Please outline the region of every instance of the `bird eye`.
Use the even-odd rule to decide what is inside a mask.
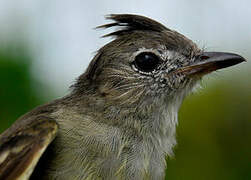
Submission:
[[[157,68],[157,67],[159,64],[160,60],[158,56],[152,53],[148,52],[143,52],[136,56],[135,61],[134,59],[134,64],[137,69],[144,72],[150,72]]]

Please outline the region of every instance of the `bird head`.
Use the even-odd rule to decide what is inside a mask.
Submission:
[[[84,92],[88,89],[97,95],[97,93],[110,103],[132,107],[132,104],[142,105],[161,104],[178,98],[181,102],[186,95],[190,92],[202,76],[216,70],[234,65],[244,61],[244,58],[236,54],[215,52],[205,52],[201,49],[192,41],[183,35],[173,30],[167,28],[163,25],[151,19],[142,16],[126,14],[109,15],[107,18],[114,22],[97,27],[102,28],[119,27],[116,31],[106,35],[103,37],[114,37],[115,39],[100,49],[90,64],[86,72],[80,76],[74,88],[80,92]]]

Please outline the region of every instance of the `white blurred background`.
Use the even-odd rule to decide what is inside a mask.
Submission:
[[[240,54],[247,58],[251,57],[250,53],[251,45],[251,0],[208,0],[204,1],[198,0],[186,0],[172,1],[168,0],[148,1],[139,0],[115,1],[73,0],[69,1],[63,0],[0,0],[0,41],[10,41],[19,39],[27,43],[32,52],[32,59],[34,59],[32,71],[39,80],[45,82],[52,88],[63,95],[68,91],[68,87],[73,83],[75,78],[83,72],[94,55],[95,51],[111,39],[98,38],[107,32],[94,30],[94,27],[107,23],[103,16],[113,13],[133,13],[147,16],[159,21],[170,28],[178,31],[198,43],[200,47],[206,47],[207,50],[222,51],[228,51]],[[244,65],[239,65],[226,72],[226,76],[230,77],[237,71],[247,71],[251,67],[249,62]]]

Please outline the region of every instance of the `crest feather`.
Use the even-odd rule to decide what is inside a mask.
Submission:
[[[116,31],[103,36],[104,37],[114,36],[117,37],[125,34],[133,32],[131,31],[139,30],[152,31],[161,32],[165,30],[168,30],[165,26],[156,21],[146,17],[138,15],[126,14],[113,14],[106,16],[106,20],[107,19],[115,21],[115,22],[99,26],[96,28],[103,28],[118,27],[120,28]]]

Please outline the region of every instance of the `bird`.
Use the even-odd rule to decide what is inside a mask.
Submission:
[[[173,148],[176,144],[175,134],[178,121],[178,111],[185,97],[195,89],[205,75],[220,69],[229,67],[246,61],[243,57],[237,54],[224,52],[207,52],[196,45],[192,40],[154,20],[144,16],[132,14],[111,14],[106,17],[111,23],[99,26],[96,28],[118,28],[112,32],[103,36],[113,38],[110,42],[99,49],[87,68],[76,80],[72,86],[69,94],[46,104],[39,106],[17,119],[15,123],[0,135],[0,180],[32,179],[51,180],[94,180],[98,179],[109,180],[143,180],[148,179],[157,180],[165,178],[166,166],[166,157],[173,157]]]

